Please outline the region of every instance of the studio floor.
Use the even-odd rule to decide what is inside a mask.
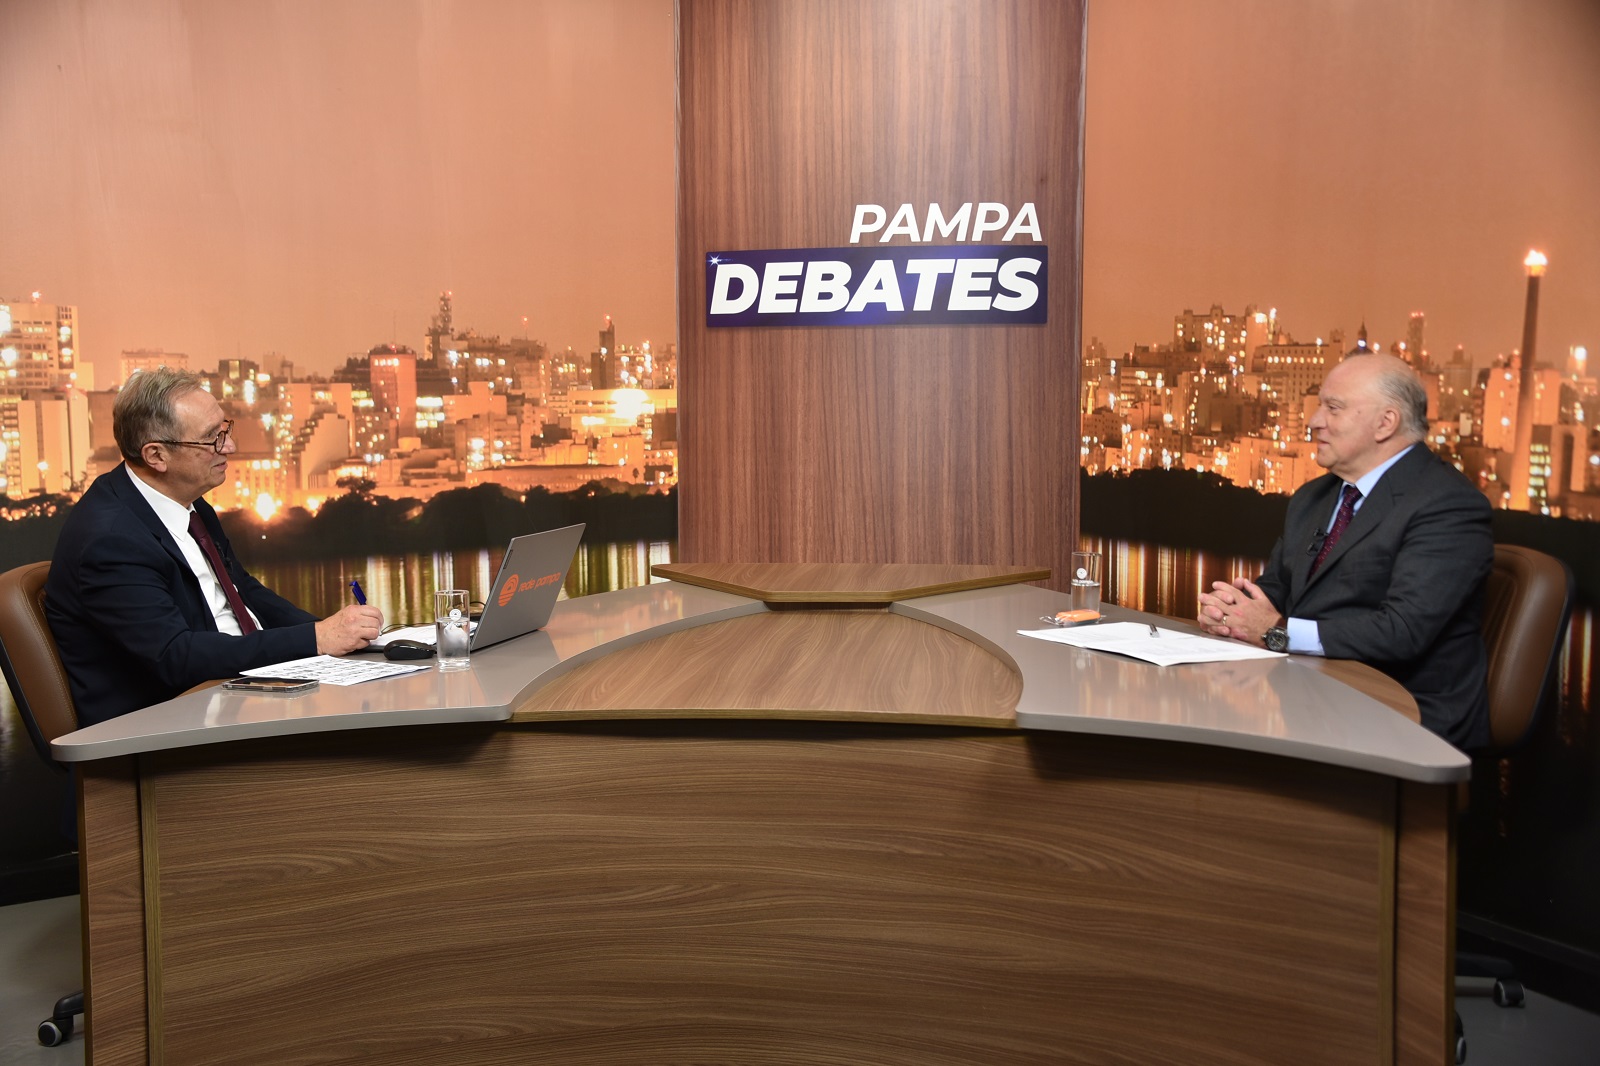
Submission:
[[[57,997],[80,987],[78,897],[70,896],[0,907],[0,1064],[7,1066],[80,1066],[85,1060],[82,1024],[67,1044],[51,1049],[37,1044],[37,1024],[48,1016]],[[1500,1009],[1487,998],[1463,997],[1457,1002],[1469,1039],[1469,1063],[1475,1066],[1594,1066],[1600,1046],[1600,1018],[1531,991],[1523,1009]]]

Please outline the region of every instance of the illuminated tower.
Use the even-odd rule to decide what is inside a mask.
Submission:
[[[605,317],[603,329],[599,332],[599,348],[591,354],[591,372],[590,387],[594,389],[608,389],[618,387],[618,361],[615,340],[615,329],[610,315]]]
[[[1247,358],[1253,356],[1256,349],[1262,345],[1275,343],[1276,339],[1272,331],[1272,321],[1275,317],[1275,308],[1271,316],[1248,307],[1244,319],[1245,331],[1244,354]]]
[[[0,395],[20,395],[27,391],[77,387],[92,388],[92,382],[81,381],[78,371],[81,361],[76,306],[44,303],[39,292],[34,292],[29,300],[0,300]]]
[[[1227,314],[1220,305],[1213,305],[1206,314],[1198,314],[1187,308],[1174,318],[1174,344],[1177,350],[1202,353],[1202,362],[1214,368],[1229,366],[1242,368],[1243,358],[1250,343],[1247,324],[1256,311],[1253,305],[1247,307],[1244,314],[1237,315]]]
[[[451,291],[445,291],[440,294],[437,313],[433,316],[428,332],[427,357],[437,363],[453,337],[453,296]]]
[[[1371,354],[1376,350],[1369,341],[1367,328],[1363,317],[1358,333],[1357,345],[1346,353],[1347,358],[1353,356]]]
[[[1424,332],[1425,318],[1424,313],[1419,311],[1411,314],[1407,329],[1406,346],[1406,359],[1414,366],[1420,369],[1426,366],[1426,360],[1424,346]]]
[[[408,346],[390,344],[377,346],[368,351],[372,397],[375,407],[386,415],[394,427],[389,437],[392,444],[398,444],[399,438],[418,435],[418,419],[417,356]]]
[[[0,396],[0,493],[17,499],[33,494],[80,492],[86,483],[90,454],[89,402],[87,394],[75,387],[56,390],[34,390],[29,396]]]
[[[1539,290],[1541,280],[1547,264],[1547,258],[1536,250],[1530,252],[1524,262],[1528,276],[1522,344],[1517,362],[1518,399],[1508,507],[1512,510],[1526,511],[1530,506],[1530,453],[1532,448],[1535,390],[1534,362]]]

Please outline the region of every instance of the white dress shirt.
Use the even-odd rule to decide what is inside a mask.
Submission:
[[[242,630],[219,582],[199,544],[189,532],[190,515],[194,507],[185,507],[158,491],[127,467],[127,474],[177,544],[191,570],[195,575],[220,632],[235,636],[242,635]],[[258,629],[263,628],[252,612],[246,607]]]

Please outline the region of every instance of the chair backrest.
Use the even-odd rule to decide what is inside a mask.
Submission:
[[[45,582],[51,565],[48,561],[28,564],[0,574],[0,664],[24,722],[42,758],[53,763],[49,742],[79,728],[66,673],[44,613]]]
[[[1488,658],[1488,683],[1491,736],[1494,748],[1504,750],[1519,743],[1530,730],[1557,663],[1574,596],[1572,571],[1561,560],[1528,548],[1497,544],[1487,590],[1483,629]]]

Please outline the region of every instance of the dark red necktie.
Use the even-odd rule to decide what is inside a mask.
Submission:
[[[1356,503],[1361,497],[1360,491],[1354,485],[1346,483],[1343,488],[1339,507],[1332,526],[1324,540],[1309,573],[1314,575],[1343,535],[1353,517]]]
[[[197,511],[191,511],[188,528],[191,535],[199,545],[222,589],[243,635],[248,635],[258,630],[228,573],[217,548]]]

